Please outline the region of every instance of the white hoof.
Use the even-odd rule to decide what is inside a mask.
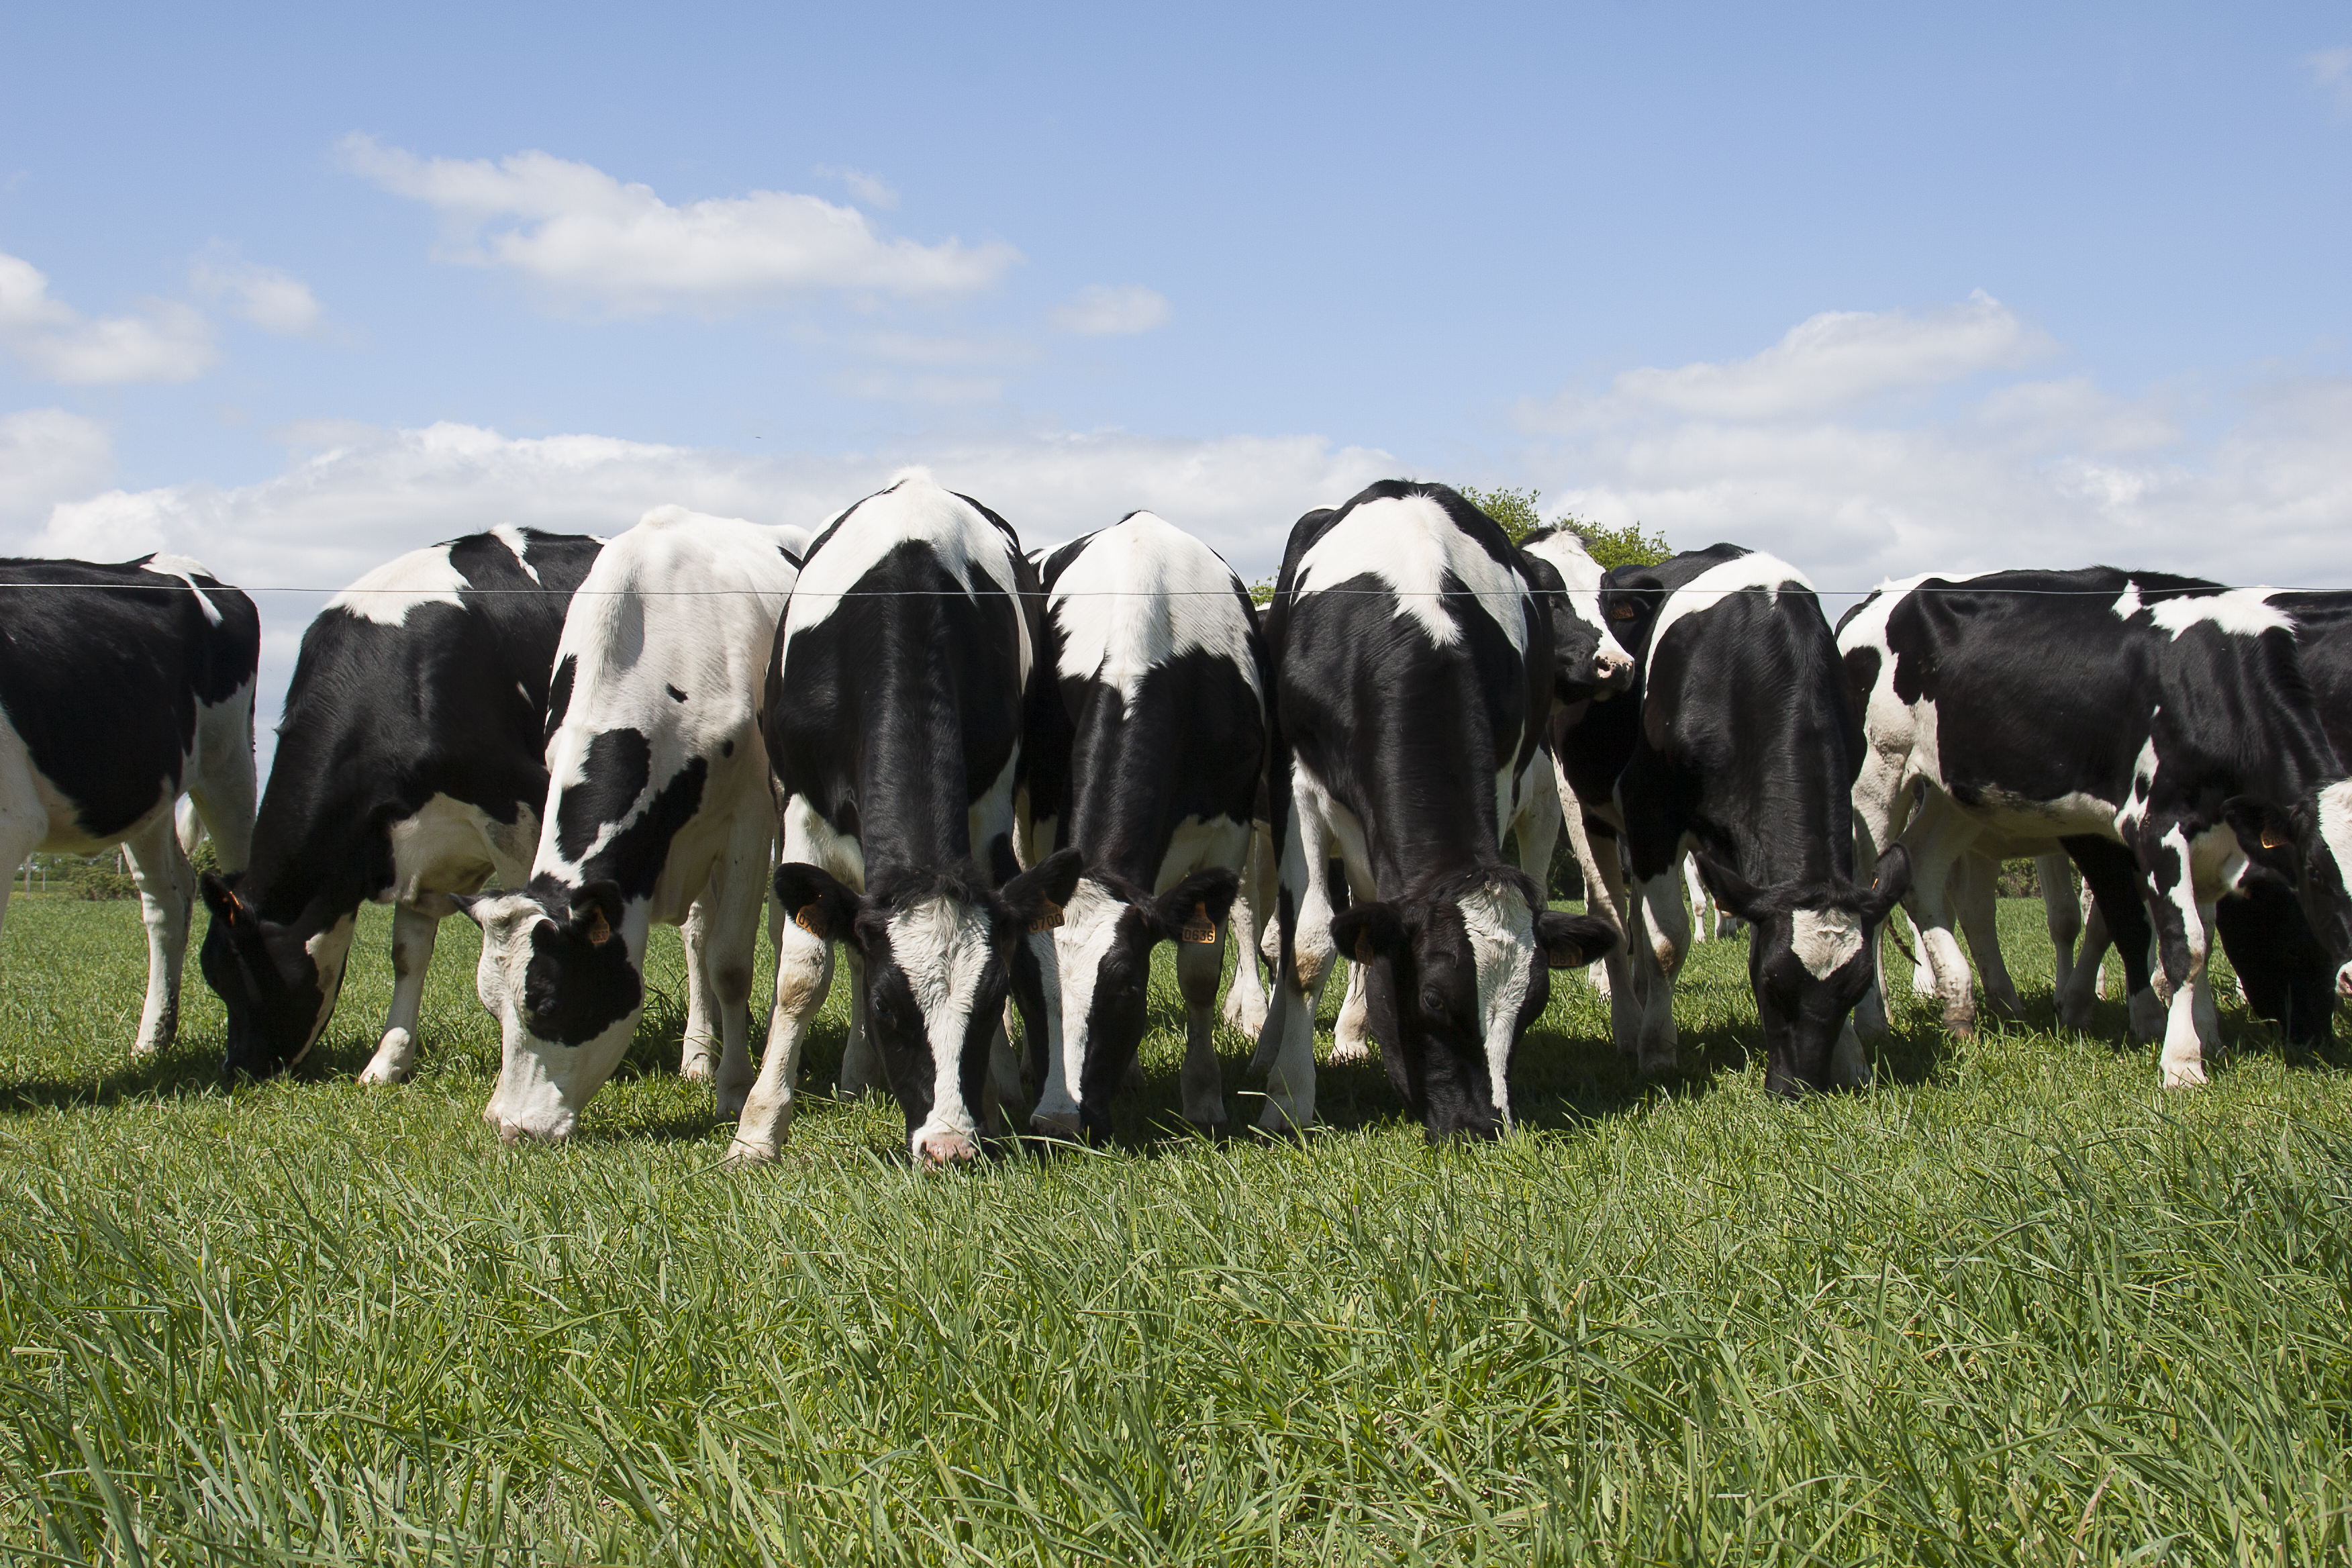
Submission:
[[[969,1135],[950,1130],[932,1129],[919,1131],[912,1142],[912,1152],[919,1164],[927,1169],[939,1169],[976,1160],[980,1152],[977,1144]]]
[[[2168,1089],[2202,1086],[2210,1081],[2201,1061],[2193,1058],[2180,1061],[2165,1061],[2162,1065],[2162,1085]]]
[[[387,1031],[373,1058],[360,1075],[358,1081],[363,1085],[393,1085],[405,1081],[415,1071],[418,1047],[411,1031],[396,1027]]]

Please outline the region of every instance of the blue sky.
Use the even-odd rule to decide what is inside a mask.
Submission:
[[[913,462],[1000,508],[1036,543],[1066,538],[1144,505],[1206,536],[1249,575],[1269,569],[1291,521],[1387,473],[1543,488],[1547,509],[1778,550],[1832,588],[1931,567],[2113,561],[2264,582],[2352,583],[2352,14],[2344,7],[1713,8],[1611,5],[1580,8],[377,9],[9,8],[0,67],[0,543],[12,552],[117,556],[169,545],[251,584],[333,586],[396,551],[504,520],[613,531],[665,500],[761,521],[813,521]],[[279,670],[314,598],[264,600]]]

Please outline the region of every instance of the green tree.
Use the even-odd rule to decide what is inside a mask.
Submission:
[[[1612,529],[1565,514],[1551,520],[1549,526],[1567,528],[1583,540],[1591,557],[1604,568],[1633,564],[1650,564],[1665,560],[1674,552],[1662,535],[1645,534],[1639,521]],[[1516,545],[1544,524],[1538,510],[1539,489],[1502,487],[1486,489],[1466,485],[1457,487],[1459,493],[1499,524]]]

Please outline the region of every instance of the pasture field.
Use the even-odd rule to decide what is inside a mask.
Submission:
[[[505,1149],[478,1118],[498,1058],[494,1027],[472,998],[473,928],[449,921],[429,996],[420,1079],[393,1091],[357,1088],[388,991],[384,913],[370,910],[332,1035],[297,1079],[222,1091],[218,1005],[194,974],[179,1047],[150,1066],[126,1061],[144,969],[133,904],[16,901],[0,946],[0,1552],[16,1562],[571,1563],[2317,1563],[2352,1561],[2352,1049],[2289,1058],[2234,1006],[2222,1012],[2235,1051],[2207,1089],[2162,1094],[2150,1053],[2053,1033],[2039,904],[2005,904],[2004,931],[2036,1024],[1948,1042],[1923,1005],[1903,1005],[1874,1091],[1787,1106],[1764,1100],[1741,942],[1698,947],[1681,1003],[1685,1071],[1645,1089],[1614,1060],[1594,993],[1567,982],[1524,1050],[1516,1095],[1527,1129],[1497,1145],[1430,1150],[1373,1066],[1327,1074],[1326,1128],[1300,1145],[1157,1131],[1177,1104],[1180,1005],[1164,984],[1129,1147],[927,1176],[909,1169],[896,1109],[830,1103],[845,984],[810,1062],[811,1098],[779,1167],[730,1173],[707,1090],[677,1080],[678,949],[661,939],[657,998],[635,1054],[567,1147]],[[1244,1040],[1223,1039],[1236,1121],[1254,1116]]]

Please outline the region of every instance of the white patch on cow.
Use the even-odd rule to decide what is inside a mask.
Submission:
[[[974,593],[973,566],[1008,595],[1015,592],[1009,542],[978,510],[920,474],[910,474],[884,491],[859,503],[806,564],[793,595],[784,632],[787,638],[826,621],[884,558],[908,542],[928,545],[943,569],[969,594]],[[1030,658],[1025,619],[1022,619],[1023,674]]]
[[[1081,878],[1064,910],[1064,924],[1053,931],[1060,993],[1060,1059],[1050,1061],[1035,1112],[1038,1119],[1056,1121],[1074,1131],[1077,1126],[1083,1066],[1088,1039],[1087,1021],[1104,963],[1115,945],[1120,922],[1129,906],[1093,878]]]
[[[2125,590],[2112,605],[2112,612],[2118,620],[2129,621],[2144,608],[2137,582],[2128,582]]]
[[[2113,820],[2116,835],[2127,842],[2146,815],[2158,767],[2158,759],[2152,733],[2145,742],[2135,763],[2131,797],[2115,812]],[[2160,706],[2151,711],[2150,725],[2161,711]]]
[[[421,895],[471,891],[492,880],[507,885],[521,882],[528,874],[530,837],[517,833],[518,825],[503,824],[478,806],[438,793],[415,813],[394,822],[387,832],[394,863],[391,885],[370,892],[374,901],[415,903]]]
[[[1580,541],[1575,535],[1562,531],[1524,547],[1527,553],[1539,557],[1559,571],[1568,589],[1570,605],[1577,617],[1599,631],[1601,638],[1596,652],[1597,672],[1605,679],[1613,670],[1628,668],[1633,663],[1600,610],[1598,595],[1606,571],[1592,559]]]
[[[1527,648],[1529,596],[1519,573],[1492,557],[1455,524],[1441,504],[1425,495],[1379,499],[1353,509],[1303,555],[1294,578],[1294,591],[1306,595],[1368,573],[1382,581],[1397,597],[1397,616],[1412,619],[1438,647],[1460,642],[1462,633],[1444,597],[1444,578],[1449,574],[1471,593],[1518,652]],[[1331,579],[1331,584],[1318,584],[1318,574]]]
[[[2267,601],[2270,589],[2243,588],[2210,595],[2168,598],[2147,607],[2154,625],[2171,633],[2174,641],[2193,626],[2209,625],[2227,635],[2256,636],[2273,630],[2294,631],[2293,620]]]
[[[507,546],[515,558],[517,563],[534,584],[544,586],[542,581],[527,558],[529,542],[520,529],[509,523],[501,523],[492,527],[488,532]]]
[[[1150,512],[1139,512],[1092,536],[1057,579],[1049,599],[1049,611],[1063,634],[1059,677],[1093,679],[1118,689],[1130,710],[1149,672],[1194,650],[1204,650],[1237,667],[1263,704],[1237,580],[1227,564],[1207,546]]]
[[[321,1001],[320,1009],[300,1048],[289,1059],[289,1065],[299,1063],[320,1037],[335,1008],[347,966],[347,960],[354,931],[353,918],[347,913],[304,942],[305,950],[315,968]]]
[[[342,609],[353,616],[384,626],[402,626],[411,610],[420,605],[437,604],[462,608],[459,591],[472,585],[452,562],[446,543],[407,552],[368,572],[330,600],[325,609]]]
[[[933,1058],[932,1107],[929,1117],[910,1136],[911,1150],[918,1162],[935,1163],[976,1154],[977,1121],[961,1094],[961,1063],[969,1021],[992,952],[991,922],[983,910],[944,896],[919,900],[889,915],[887,924],[891,955],[904,973],[921,1016]]]
[[[1817,979],[1825,979],[1862,952],[1864,942],[1863,920],[1855,911],[1835,909],[1817,910],[1799,908],[1792,914],[1792,950],[1808,973]]]
[[[1249,821],[1235,821],[1221,815],[1213,817],[1187,816],[1175,826],[1161,859],[1152,889],[1155,895],[1166,893],[1192,873],[1215,867],[1240,869],[1247,855],[1253,826]]]
[[[2208,1081],[2203,1064],[2203,1042],[2199,1026],[2197,995],[2205,982],[2207,934],[2196,891],[2197,875],[2191,848],[2182,826],[2176,823],[2162,835],[2158,844],[2175,857],[2176,878],[2167,896],[2180,914],[2189,962],[2188,983],[2179,986],[2170,997],[2160,1059],[2162,1086],[2168,1089],[2198,1085]],[[2160,956],[2155,967],[2160,974]]]
[[[211,571],[201,563],[182,555],[160,553],[150,558],[142,566],[142,570],[177,577],[184,582],[194,595],[209,625],[218,627],[222,623],[222,616],[211,599],[194,580],[196,575],[212,576]]]
[[[1669,630],[1683,618],[1712,609],[1729,595],[1752,589],[1764,590],[1774,605],[1782,588],[1791,584],[1811,592],[1814,586],[1805,574],[1780,559],[1761,552],[1753,552],[1713,566],[1672,592],[1659,613],[1652,631],[1643,667],[1644,683]]]
[[[1459,902],[1475,960],[1481,1020],[1494,1105],[1504,1127],[1511,1125],[1507,1072],[1519,1012],[1526,1000],[1535,958],[1534,920],[1527,901],[1514,886],[1507,885],[1480,887],[1465,895]]]
[[[2352,889],[2352,779],[2327,785],[2317,793],[2317,823],[2320,839],[2336,864],[2339,886]],[[2338,997],[2352,998],[2352,961],[2340,967],[2335,981]]]

